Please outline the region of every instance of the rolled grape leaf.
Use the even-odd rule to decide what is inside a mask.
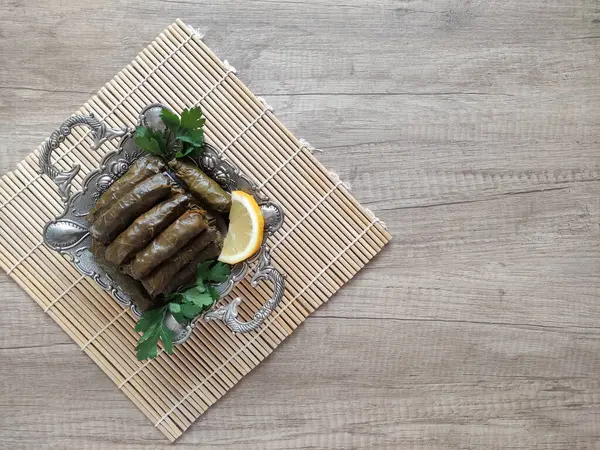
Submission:
[[[108,246],[106,253],[106,259],[116,265],[120,265],[129,260],[137,252],[141,250],[186,210],[191,198],[189,195],[182,193],[175,193],[175,194],[157,205],[139,217]]]
[[[130,296],[133,302],[142,312],[160,306],[161,301],[153,298],[146,292],[141,283],[124,274],[113,264],[106,259],[105,254],[106,248],[103,244],[96,240],[92,240],[92,244],[90,250],[99,266],[103,268],[107,274],[119,287],[123,292]]]
[[[209,227],[208,229],[192,240],[184,247],[172,258],[164,262],[145,279],[142,282],[147,291],[154,296],[158,295],[164,292],[175,275],[188,264],[197,260],[201,252],[210,245],[217,246],[222,245],[222,238],[219,232],[213,227]]]
[[[90,228],[90,232],[93,238],[101,242],[106,244],[112,241],[120,233],[128,227],[137,217],[146,212],[170,194],[171,190],[171,182],[167,176],[161,172],[146,179],[139,183],[128,193],[116,200],[110,208],[97,218]]]
[[[230,194],[224,191],[217,182],[212,179],[194,164],[174,159],[169,162],[169,165],[176,175],[185,185],[191,194],[199,201],[203,204],[216,211],[221,213],[229,211],[231,204],[231,198]]]
[[[170,225],[149,244],[136,254],[132,261],[124,267],[124,271],[137,280],[141,280],[147,276],[157,267],[163,262],[170,258],[174,255],[192,239],[203,231],[208,227],[203,210],[188,210]]]
[[[194,283],[196,275],[197,265],[203,262],[213,260],[217,258],[220,255],[222,246],[222,241],[221,244],[215,243],[211,243],[200,252],[193,261],[180,270],[170,281],[167,287],[163,292],[163,294],[167,295],[176,291],[183,287],[188,286]]]
[[[90,212],[87,217],[88,223],[92,224],[101,214],[111,207],[114,202],[132,190],[135,185],[155,174],[165,169],[165,164],[158,158],[150,155],[146,155],[140,157],[132,163],[129,169],[122,177],[117,180],[104,192]]]

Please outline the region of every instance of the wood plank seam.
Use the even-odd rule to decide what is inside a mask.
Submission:
[[[223,363],[203,380],[199,385],[197,385],[180,400],[155,423],[156,428],[166,419],[186,400],[196,391],[202,387],[206,382],[221,370],[244,350],[246,350],[269,326],[277,318],[297,299],[328,270],[340,258],[355,244],[380,220],[376,218],[369,223],[369,225],[360,233],[341,251],[310,281],[304,286],[302,290],[298,293],[278,311],[275,315],[270,315],[268,323],[264,324],[260,330],[256,332],[252,339],[232,355]]]

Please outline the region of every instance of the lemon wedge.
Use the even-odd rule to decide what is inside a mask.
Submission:
[[[235,264],[247,259],[256,253],[262,244],[264,229],[264,219],[259,206],[252,196],[242,191],[233,191],[231,196],[232,202],[229,218],[229,228],[223,244],[223,248],[218,260],[228,264]]]

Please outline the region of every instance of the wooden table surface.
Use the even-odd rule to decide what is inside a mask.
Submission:
[[[0,3],[0,174],[6,173],[178,16],[206,32],[206,41],[222,59],[228,59],[253,91],[265,97],[292,132],[324,150],[319,159],[351,184],[355,195],[386,221],[395,241],[335,297],[311,316],[281,347],[193,425],[175,445],[184,448],[241,448],[583,449],[600,448],[600,7],[598,0],[403,0],[222,0],[211,2],[142,0],[107,0],[100,2],[6,0]],[[0,448],[168,448],[165,438],[45,313],[4,274],[0,273]]]

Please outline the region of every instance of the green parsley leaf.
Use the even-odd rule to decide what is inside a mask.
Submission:
[[[164,135],[161,133],[146,127],[138,126],[137,125],[134,140],[137,146],[141,149],[155,156],[161,156],[165,155],[166,149],[166,141]]]
[[[181,158],[191,156],[196,158],[200,156],[204,150],[204,132],[203,127],[206,121],[202,116],[202,112],[199,106],[183,110],[180,117],[168,109],[161,110],[161,118],[167,129],[167,132],[162,134],[162,143],[160,138],[151,134],[140,136],[138,145],[146,151],[156,154],[156,143],[162,151],[163,156],[168,159],[172,157]],[[152,139],[156,140],[155,144]]]
[[[164,313],[168,310],[173,317],[180,323],[196,318],[198,315],[211,308],[220,297],[219,293],[216,288],[208,283],[211,282],[222,282],[228,278],[230,271],[230,267],[222,263],[213,261],[209,261],[197,265],[197,271],[196,284],[182,292],[177,292],[170,295],[167,298],[169,302],[162,308],[163,312],[159,322],[157,317],[150,323],[146,325],[148,337],[145,335],[140,339],[141,351],[141,356],[148,355],[152,355],[153,348],[146,343],[146,339],[156,343],[160,339],[163,343],[167,352],[169,352],[169,340],[163,336],[162,320],[164,319]]]
[[[204,132],[203,127],[205,123],[205,119],[199,106],[183,110],[180,117],[166,108],[162,108],[160,116],[166,128],[164,132],[141,126],[137,126],[134,138],[136,145],[141,149],[153,155],[161,157],[168,161],[171,157],[182,158],[189,156],[196,158],[201,156],[204,150]]]
[[[186,142],[196,147],[202,147],[204,144],[204,134],[202,128],[201,130],[182,132],[180,131],[178,135],[177,134],[177,139],[181,141]]]
[[[180,125],[180,119],[177,114],[174,113],[168,109],[163,108],[161,112],[160,117],[163,122],[167,128],[176,134],[178,132]]]
[[[203,282],[207,273],[208,273],[212,264],[214,264],[214,261],[205,261],[207,262],[200,263],[197,265],[196,274],[196,282]]]
[[[168,305],[170,313],[177,313],[181,312],[181,308],[179,303],[169,303]]]
[[[229,273],[231,272],[231,268],[228,265],[221,262],[217,262],[214,266],[212,266],[206,276],[206,280],[215,283],[221,283],[229,278]]]
[[[152,359],[156,357],[158,353],[158,342],[162,341],[168,354],[173,352],[172,336],[172,331],[167,328],[164,324],[164,320],[167,310],[170,306],[170,304],[156,309],[144,312],[135,329],[139,332],[143,331],[142,335],[139,339],[136,347],[138,360]]]
[[[182,313],[186,318],[191,319],[192,319],[202,312],[204,308],[203,306],[199,306],[192,303],[183,303],[182,306]]]
[[[223,282],[227,280],[230,274],[230,266],[221,262],[214,263],[214,261],[209,262],[212,266],[207,267],[206,265],[202,265],[202,272],[198,273],[201,270],[200,265],[197,270],[197,278],[200,276],[205,280],[210,282],[219,283]]]
[[[201,293],[196,292],[188,297],[186,297],[186,301],[188,301],[198,306],[203,307],[211,307],[214,301],[209,292],[199,292]]]
[[[177,322],[182,323],[186,321],[186,319],[182,312],[178,312],[180,313],[171,313],[173,317]]]
[[[194,107],[187,109],[183,110],[181,114],[181,127],[185,128],[190,132],[197,130],[201,130],[206,120],[202,116],[202,112],[200,107]]]
[[[138,321],[135,327],[135,331],[140,332],[144,332],[148,330],[156,321],[158,316],[163,314],[163,308],[159,308],[144,312],[140,319]]]
[[[173,335],[171,331],[169,329],[163,328],[160,333],[160,337],[163,343],[164,348],[167,353],[171,355],[172,355],[174,351],[173,346]]]
[[[189,289],[183,293],[183,300],[182,305],[189,304],[194,304],[194,299],[196,298],[196,294],[191,290],[194,288],[190,289]]]
[[[218,301],[220,299],[220,295],[217,289],[213,286],[211,286],[209,285],[207,289],[207,290],[213,301],[214,302]]]
[[[183,158],[191,154],[195,149],[196,148],[190,145],[184,145],[181,150],[176,152],[175,155],[176,158]]]
[[[206,289],[203,283],[199,284],[197,282],[196,286],[191,287],[185,292],[194,296],[200,296],[205,293]],[[185,294],[184,292],[184,296],[185,298]]]
[[[203,279],[198,279],[197,278],[196,283],[195,287],[201,292],[204,292],[206,289]]]
[[[154,335],[153,338],[139,343],[136,348],[137,352],[137,357],[140,361],[148,359],[154,359],[157,355],[157,351],[158,337],[157,335],[155,339]]]
[[[154,339],[160,330],[160,326],[155,326],[153,325],[150,329],[141,336],[138,341],[138,345],[139,345],[149,340],[150,340]]]

